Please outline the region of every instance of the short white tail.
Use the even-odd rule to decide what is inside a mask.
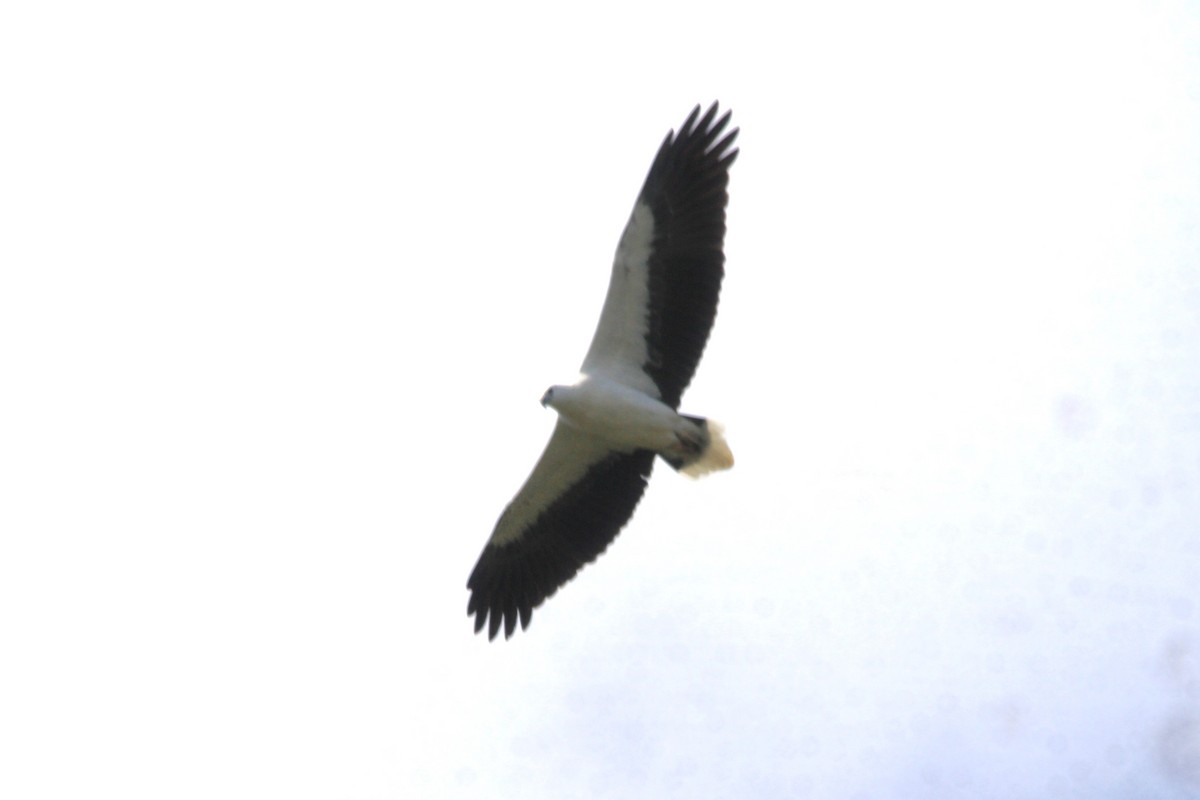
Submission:
[[[734,465],[734,457],[723,435],[724,431],[723,426],[714,420],[707,419],[707,431],[710,440],[708,445],[696,460],[681,467],[678,471],[692,478],[698,478],[711,472],[728,469]]]

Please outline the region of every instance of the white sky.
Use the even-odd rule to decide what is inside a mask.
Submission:
[[[894,3],[781,5],[461,4],[413,13],[397,3],[43,3],[5,4],[0,21],[0,723],[0,796],[163,798],[1200,798],[1200,9],[1189,3]],[[539,610],[529,631],[492,645],[471,633],[464,582],[499,512],[531,468],[554,421],[537,399],[578,367],[600,308],[614,246],[657,144],[694,105],[716,99],[734,110],[742,152],[732,174],[725,292],[713,339],[683,408],[725,421],[739,465],[697,484],[660,469],[635,518],[607,554]]]

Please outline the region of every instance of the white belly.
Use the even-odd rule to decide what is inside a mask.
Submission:
[[[649,449],[660,451],[672,446],[676,441],[675,432],[680,420],[676,412],[657,399],[622,384],[603,378],[586,376],[570,387],[556,387],[552,404],[566,423],[605,439],[620,449]]]

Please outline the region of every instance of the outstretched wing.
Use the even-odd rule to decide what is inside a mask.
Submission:
[[[730,120],[730,111],[718,118],[716,102],[701,116],[697,105],[678,132],[669,133],[657,153],[618,246],[607,296],[594,337],[582,367],[583,373],[603,375],[656,396],[675,409],[694,373],[714,322],[724,270],[723,246],[729,169],[738,152],[733,146],[738,129],[722,135]]]
[[[648,450],[621,452],[609,449],[602,441],[560,421],[533,472],[502,514],[466,585],[471,592],[467,613],[475,615],[476,633],[487,623],[489,640],[495,637],[503,623],[506,639],[514,632],[518,618],[523,629],[528,626],[532,611],[604,550],[630,518],[645,489],[655,454]]]

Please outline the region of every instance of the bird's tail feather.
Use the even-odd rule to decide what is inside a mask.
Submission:
[[[678,449],[659,454],[675,469],[690,478],[698,478],[711,472],[731,468],[734,463],[733,455],[723,435],[724,430],[721,424],[713,420],[703,418],[680,415],[694,425],[699,435],[697,440],[690,447],[682,446]]]

